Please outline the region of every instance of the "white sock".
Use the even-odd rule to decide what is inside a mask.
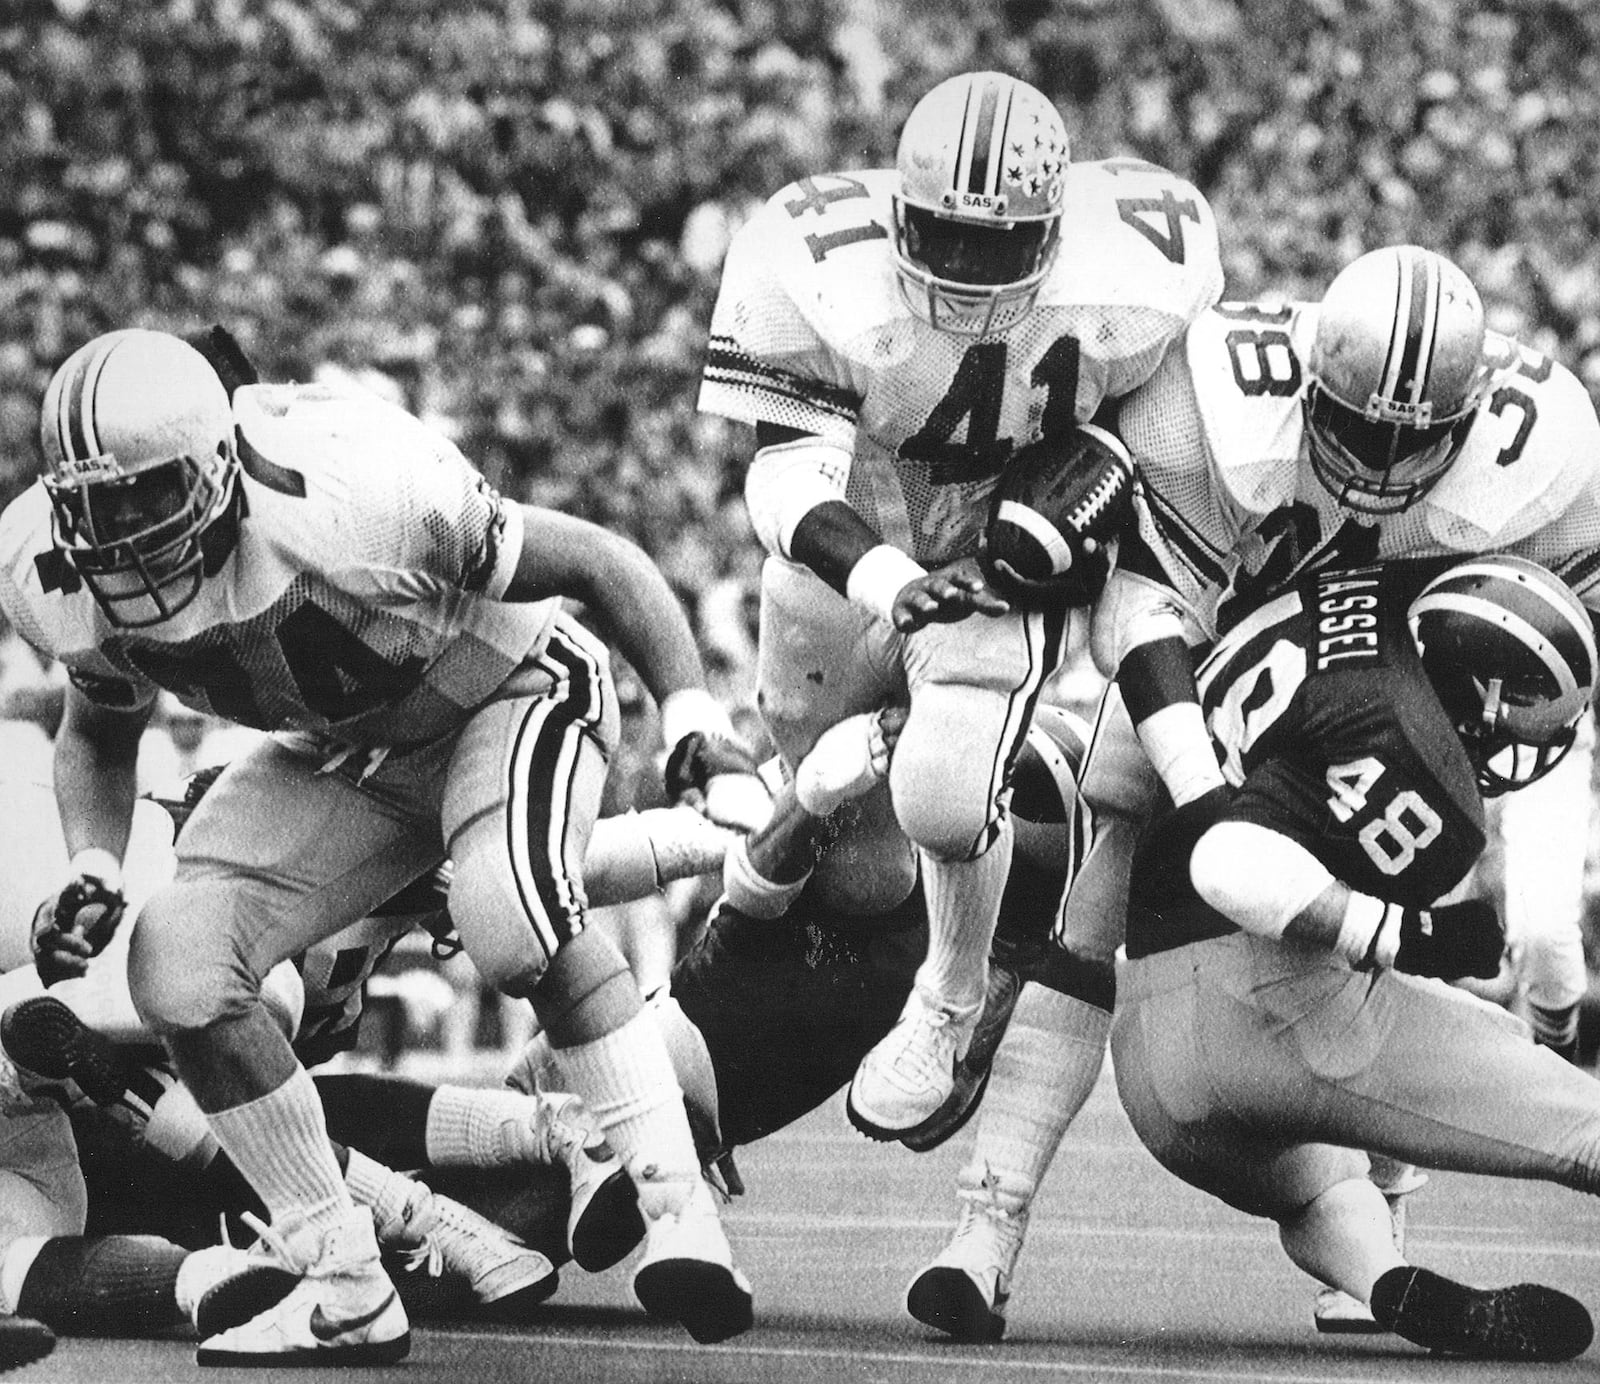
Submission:
[[[427,1157],[431,1166],[499,1167],[539,1160],[540,1151],[536,1137],[537,1098],[505,1089],[439,1086],[429,1104],[424,1138]]]
[[[929,921],[928,955],[917,972],[916,982],[921,988],[951,1007],[976,1009],[983,1001],[987,980],[987,958],[1012,857],[1014,836],[1009,816],[999,836],[986,853],[973,861],[943,862],[920,851]]]
[[[1279,1222],[1280,1239],[1286,1253],[1295,1264],[1315,1278],[1369,1303],[1373,1286],[1383,1273],[1406,1262],[1395,1247],[1388,1205],[1381,1191],[1365,1176],[1334,1184],[1294,1215]]]
[[[973,1153],[957,1177],[958,1193],[997,1193],[1002,1210],[1026,1211],[1057,1152],[1065,1132],[1092,1091],[1103,1066],[1111,1018],[1105,1010],[1030,981],[1021,990],[1011,1021],[995,1055],[990,1081],[980,1108]]]
[[[251,1102],[209,1114],[208,1119],[217,1141],[264,1203],[274,1223],[281,1215],[297,1211],[318,1227],[331,1228],[353,1209],[352,1200],[329,1142],[323,1109],[315,1084],[303,1067],[299,1067],[281,1087]]]
[[[366,1207],[372,1212],[379,1243],[410,1242],[416,1238],[405,1235],[414,1198],[419,1188],[417,1183],[350,1147],[344,1181],[356,1205]]]
[[[553,1049],[552,1058],[563,1088],[580,1096],[599,1129],[633,1173],[655,1168],[655,1176],[698,1181],[700,1167],[684,1104],[682,1092],[659,1030],[648,1010],[642,1010],[620,1027],[592,1042]]]

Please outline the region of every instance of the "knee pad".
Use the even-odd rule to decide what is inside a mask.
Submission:
[[[508,869],[498,866],[492,851],[469,851],[457,860],[449,895],[450,912],[466,952],[487,984],[504,993],[527,999],[545,973],[555,949],[554,938],[542,938],[512,886]]]
[[[896,817],[903,832],[916,846],[940,861],[957,862],[977,859],[993,845],[999,814],[998,805],[971,791],[964,795],[950,791],[955,785],[945,784],[942,792],[937,775],[898,775],[899,759],[892,764],[890,780]]]

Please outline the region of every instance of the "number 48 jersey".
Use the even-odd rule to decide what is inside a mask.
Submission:
[[[1183,328],[1220,295],[1222,279],[1214,217],[1198,190],[1163,169],[1134,159],[1072,164],[1067,173],[1061,251],[1031,310],[982,337],[935,329],[913,313],[900,289],[891,246],[893,169],[806,178],[778,192],[735,236],[725,263],[699,399],[699,409],[747,422],[767,422],[814,433],[851,454],[848,476],[837,477],[845,499],[887,540],[930,566],[977,552],[988,497],[1013,451],[1040,438],[1063,434],[1148,378]]]
[[[1464,878],[1485,844],[1483,809],[1474,767],[1422,668],[1406,619],[1409,604],[1441,562],[1388,564],[1320,572],[1239,621],[1196,672],[1202,705],[1227,781],[1239,790],[1228,816],[1264,825],[1293,838],[1317,856],[1338,879],[1363,892],[1409,906],[1428,906]]]

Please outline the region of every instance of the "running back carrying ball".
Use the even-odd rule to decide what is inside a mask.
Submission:
[[[1136,471],[1129,452],[1118,437],[1092,424],[1079,425],[1065,440],[1045,439],[1020,449],[1006,468],[993,495],[982,560],[987,580],[1007,598],[1024,603],[1043,598],[1060,598],[1072,605],[1088,605],[1099,593],[1109,574],[1113,541],[1131,519]]]

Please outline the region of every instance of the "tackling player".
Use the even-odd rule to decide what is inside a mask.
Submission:
[[[379,1264],[370,1215],[354,1206],[328,1146],[318,1093],[258,997],[269,967],[358,919],[448,854],[455,861],[451,912],[473,960],[490,984],[529,1001],[558,1048],[565,1076],[634,1173],[651,1235],[634,1287],[645,1307],[712,1341],[748,1328],[752,1303],[702,1179],[675,1080],[622,956],[586,919],[580,866],[619,722],[604,648],[560,609],[566,595],[594,609],[662,707],[667,740],[715,814],[732,793],[747,820],[764,811],[766,796],[706,684],[687,619],[660,573],[637,546],[583,521],[501,499],[443,436],[374,397],[309,386],[259,385],[228,339],[208,357],[172,335],[134,329],[96,337],[55,372],[41,409],[44,474],[0,519],[0,607],[29,642],[66,665],[71,681],[55,759],[55,787],[72,860],[57,910],[62,932],[100,943],[120,912],[119,875],[134,800],[133,753],[160,688],[198,709],[277,734],[229,766],[184,831],[176,880],[147,902],[130,949],[130,984],[142,1018],[162,1037],[222,1146],[271,1212],[275,1234],[307,1277],[277,1308],[200,1346],[204,1361],[392,1361],[408,1349],[406,1316]]]
[[[1063,938],[1078,954],[1110,958],[1123,939],[1130,862],[1139,831],[1163,795],[1182,805],[1223,787],[1197,704],[1189,648],[1205,645],[1307,571],[1338,563],[1509,550],[1554,569],[1591,607],[1600,608],[1600,422],[1582,384],[1560,364],[1486,329],[1482,304],[1469,279],[1444,256],[1400,245],[1364,254],[1336,276],[1320,302],[1227,303],[1202,314],[1147,382],[1121,403],[1116,426],[1140,466],[1142,486],[1137,537],[1126,536],[1094,617],[1095,660],[1117,679],[1097,718],[1082,786],[1095,823],[1094,843],[1063,907]],[[1012,1210],[1023,1213],[1079,1107],[1058,1101],[1038,1107],[1038,1137],[1028,1149],[981,1149],[992,1166],[1012,1168],[1022,1192]],[[1011,1278],[1022,1236],[1016,1220],[999,1218],[985,1245],[969,1240],[962,1255],[975,1293],[992,1298]],[[1084,1008],[1053,1059],[1099,1070],[1101,1056],[1088,1041],[1096,1015]]]
[[[1134,159],[1073,164],[1061,115],[1039,91],[1001,72],[977,72],[945,80],[918,101],[901,131],[895,168],[818,174],[780,190],[733,239],[712,321],[699,408],[756,425],[756,453],[745,484],[750,517],[765,550],[758,666],[759,702],[770,733],[790,767],[840,718],[898,700],[910,708],[887,788],[864,804],[865,828],[882,837],[880,907],[903,901],[919,868],[930,921],[929,949],[899,1023],[862,1061],[847,1102],[852,1121],[874,1138],[915,1137],[950,1094],[985,994],[985,963],[1014,844],[1005,790],[1040,689],[1064,656],[1067,600],[1013,610],[985,580],[976,562],[988,500],[1009,461],[1026,446],[1061,439],[1149,377],[1173,340],[1222,289],[1215,223],[1203,196],[1178,176]]]
[[[1221,639],[1197,673],[1202,705],[1234,796],[1191,804],[1160,817],[1141,843],[1133,874],[1127,941],[1111,1044],[1120,1095],[1136,1132],[1168,1170],[1240,1209],[1276,1220],[1288,1256],[1308,1273],[1368,1303],[1380,1325],[1436,1352],[1479,1358],[1561,1361],[1583,1352],[1594,1334],[1587,1311],[1562,1293],[1532,1285],[1480,1292],[1406,1263],[1392,1240],[1386,1200],[1367,1175],[1366,1148],[1432,1168],[1545,1180],[1600,1193],[1600,1085],[1538,1044],[1505,1012],[1434,980],[1496,974],[1505,940],[1491,903],[1433,904],[1465,876],[1485,844],[1481,791],[1500,792],[1538,779],[1566,752],[1593,695],[1599,664],[1589,614],[1561,581],[1527,560],[1496,554],[1455,564],[1422,586],[1413,563],[1329,568],[1250,614]]]

